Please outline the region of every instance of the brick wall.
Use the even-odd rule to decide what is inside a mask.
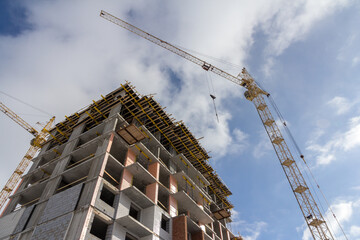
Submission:
[[[172,239],[175,240],[187,240],[187,221],[186,216],[183,215],[173,218],[172,231]]]

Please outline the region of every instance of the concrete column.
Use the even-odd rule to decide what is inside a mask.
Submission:
[[[108,139],[104,140],[103,144],[97,148],[95,154],[95,158],[92,162],[87,178],[87,180],[93,179],[95,180],[85,183],[79,202],[79,206],[89,205],[94,205],[97,194],[98,194],[101,183],[101,177],[103,176],[109,155],[108,152],[111,147],[113,142],[114,134],[111,134]]]
[[[220,239],[223,240],[222,230],[222,226],[221,226],[220,222],[216,221],[215,223],[214,221],[213,227],[214,225],[214,230]]]
[[[203,201],[205,200],[202,199],[197,201],[197,205],[203,210],[204,210]]]
[[[157,182],[156,182],[146,186],[146,195],[156,204],[157,204],[158,198],[158,192],[159,186]],[[158,180],[159,180],[160,168],[160,164],[157,162],[153,163],[148,166],[148,170],[151,175]]]
[[[204,233],[206,230],[205,224],[204,224],[200,222],[198,222],[199,227],[201,228]]]
[[[136,162],[136,156],[134,152],[129,149],[128,150],[125,160],[124,164],[125,166],[125,167],[130,165]]]
[[[178,207],[177,200],[171,195],[169,195],[169,204],[168,208],[169,210],[168,214],[169,213],[171,217],[174,217],[178,215]],[[177,186],[177,182],[173,175],[170,175],[169,182],[169,188],[171,193],[176,193],[178,191]]]
[[[226,230],[227,235],[227,239],[230,240],[231,238],[230,239],[230,234],[229,230]]]
[[[212,231],[214,232],[214,222],[211,222],[210,225]],[[215,237],[214,235],[216,234],[212,233],[211,236],[213,240]]]
[[[186,216],[182,215],[172,219],[172,239],[175,240],[188,240],[187,233],[188,233],[187,228],[187,220]]]
[[[160,166],[161,165],[157,162],[154,163],[149,165],[148,168],[149,173],[153,176],[158,180],[159,180]]]
[[[132,186],[133,175],[126,169],[124,169],[122,175],[122,177],[120,185],[120,190],[122,190]]]
[[[170,175],[169,182],[169,189],[171,193],[175,193],[178,192],[177,181],[173,175]]]
[[[122,106],[122,105],[123,104],[119,103],[113,107],[112,108],[109,114],[109,118],[117,114],[118,113],[120,113]]]

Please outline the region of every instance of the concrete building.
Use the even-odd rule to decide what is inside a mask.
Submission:
[[[84,109],[68,117],[51,130],[49,139],[43,146],[27,174],[23,176],[22,181],[0,218],[0,239],[111,239],[132,240],[137,239],[212,240],[222,240],[241,239],[230,232],[226,225],[231,221],[231,215],[229,210],[233,207],[227,198],[231,193],[206,160],[210,157],[182,122],[175,122],[152,97],[139,95],[131,85],[127,83]]]

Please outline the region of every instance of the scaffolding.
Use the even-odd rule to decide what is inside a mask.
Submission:
[[[127,82],[119,88],[110,93],[105,96],[101,95],[101,99],[95,101],[90,105],[75,113],[70,116],[65,116],[65,120],[57,124],[49,133],[51,137],[48,141],[51,147],[65,143],[71,134],[74,128],[84,123],[87,130],[93,128],[107,118],[112,107],[120,103],[122,106],[121,115],[127,122],[145,126],[151,133],[160,133],[160,143],[170,152],[182,153],[191,163],[207,180],[210,184],[208,187],[209,193],[214,199],[214,201],[219,208],[227,210],[233,208],[233,206],[227,197],[232,194],[208,162],[210,157],[206,151],[197,140],[183,122],[176,122],[174,118],[167,114],[162,106],[154,100],[152,96],[143,96],[139,94],[131,84]],[[80,121],[79,118],[84,115]]]

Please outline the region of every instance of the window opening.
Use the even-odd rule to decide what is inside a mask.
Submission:
[[[132,203],[130,206],[129,215],[135,219],[139,221],[140,221],[140,209],[135,206]]]
[[[107,229],[108,225],[97,217],[95,216],[93,220],[93,222],[90,230],[90,234],[91,234],[101,239],[105,240]]]
[[[169,218],[168,218],[164,215],[162,215],[161,224],[161,228],[167,232],[169,232]]]
[[[111,206],[113,206],[115,197],[115,194],[109,190],[104,186],[103,187],[101,191],[100,198],[100,199],[106,203]]]

